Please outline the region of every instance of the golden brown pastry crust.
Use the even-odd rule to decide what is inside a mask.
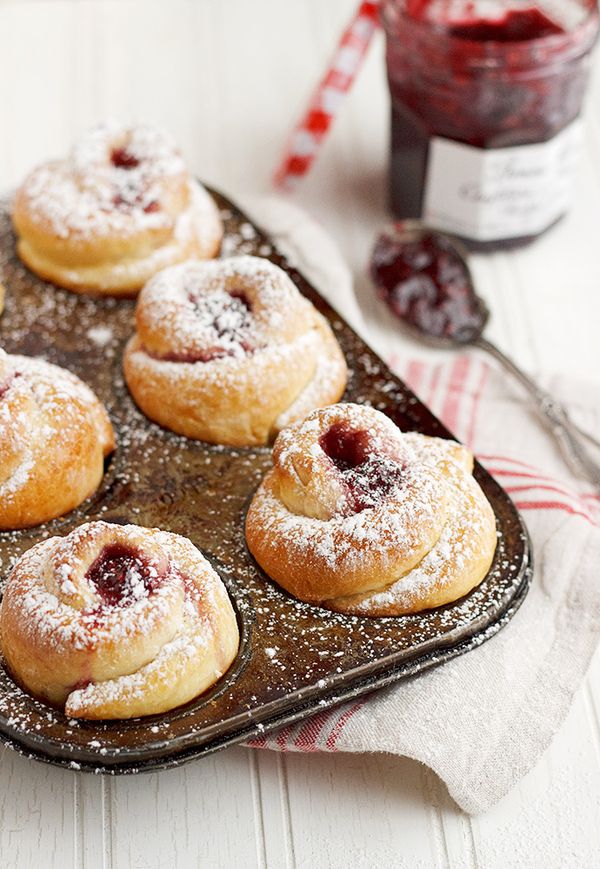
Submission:
[[[246,520],[246,539],[251,553],[268,575],[296,597],[341,612],[371,616],[401,615],[446,604],[466,594],[486,576],[497,544],[494,513],[472,474],[473,459],[468,450],[458,444],[413,433],[404,434],[384,415],[370,407],[342,404],[316,411],[305,420],[281,432],[274,446],[274,467],[262,482],[251,503]]]
[[[193,261],[166,270],[150,281],[139,296],[136,314],[136,333],[127,346],[124,357],[125,378],[132,394],[143,413],[161,425],[187,437],[236,446],[267,444],[283,426],[303,416],[316,407],[339,399],[346,385],[347,371],[343,355],[326,320],[300,294],[285,272],[267,260],[247,256],[202,263]]]
[[[2,652],[12,674],[30,693],[64,707],[68,716],[91,719],[127,718],[164,712],[191,700],[211,686],[229,668],[237,653],[239,636],[235,614],[220,578],[190,541],[183,537],[154,529],[95,522],[80,527],[63,538],[55,537],[38,544],[19,558],[8,579],[0,613]]]
[[[133,295],[160,269],[192,257],[207,258],[218,254],[222,235],[222,224],[215,204],[204,188],[192,179],[177,149],[163,133],[146,126],[128,128],[108,123],[92,129],[75,145],[67,160],[49,162],[34,169],[17,191],[13,213],[20,257],[38,276],[76,292],[112,295]]]
[[[0,530],[15,529],[37,525],[64,514],[78,506],[96,490],[104,474],[104,460],[115,448],[114,433],[106,410],[90,389],[72,373],[41,359],[9,355],[0,350]]]

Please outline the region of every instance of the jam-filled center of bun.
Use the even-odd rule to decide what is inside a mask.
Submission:
[[[115,191],[112,201],[113,206],[119,210],[127,212],[138,209],[147,214],[151,214],[161,210],[160,203],[152,192],[146,189],[144,182],[144,167],[137,173],[127,174],[141,166],[141,160],[131,151],[126,147],[119,147],[111,150],[109,159],[113,167],[120,170],[125,170],[125,174],[118,173],[115,177]]]
[[[141,161],[130,151],[125,147],[121,147],[119,148],[115,148],[111,151],[110,160],[114,167],[127,170],[133,169],[138,167]]]
[[[21,372],[11,372],[5,379],[0,381],[0,401],[7,395],[14,383],[17,378],[21,376]]]
[[[252,324],[252,305],[244,291],[235,289],[230,291],[217,289],[207,293],[188,292],[187,300],[194,318],[198,337],[197,344],[202,346],[180,353],[170,354],[166,359],[172,361],[193,363],[198,362],[206,362],[227,357],[242,357],[253,351],[254,347],[250,339],[250,331]]]
[[[367,461],[371,452],[371,440],[368,430],[355,429],[345,422],[336,422],[320,437],[320,445],[323,450],[340,471],[345,471],[356,468]]]
[[[348,501],[352,509],[357,512],[380,505],[385,499],[401,486],[403,475],[403,465],[389,456],[377,452],[374,440],[367,430],[354,428],[348,423],[342,421],[333,424],[320,438],[319,445],[341,475],[347,488]]]
[[[207,294],[201,294],[189,293],[188,299],[192,306],[195,315],[203,327],[212,330],[218,338],[235,338],[250,327],[251,303],[243,290],[233,290],[228,292],[223,290],[216,290]]]
[[[110,544],[99,554],[86,573],[85,578],[94,588],[104,607],[128,606],[143,598],[150,596],[156,589],[162,577],[156,568],[141,553],[121,544]]]

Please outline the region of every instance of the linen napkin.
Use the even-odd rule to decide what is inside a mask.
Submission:
[[[351,275],[330,238],[305,214],[287,202],[273,199],[251,202],[248,206],[256,221],[273,234],[289,256],[459,439],[467,444],[512,497],[525,518],[533,542],[535,569],[531,590],[516,616],[500,633],[481,646],[437,668],[252,741],[251,746],[287,751],[387,752],[412,757],[428,765],[444,780],[452,797],[467,813],[483,812],[507,793],[538,761],[567,714],[573,696],[584,675],[600,637],[600,521],[598,493],[571,473],[551,438],[544,431],[516,383],[474,352],[450,356],[448,362],[432,365],[385,351],[389,336],[373,327],[367,330],[353,293]],[[590,431],[600,433],[600,389],[557,376],[544,384],[566,404],[575,419]]]

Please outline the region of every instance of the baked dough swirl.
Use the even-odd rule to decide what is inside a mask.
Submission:
[[[497,543],[494,513],[472,474],[473,458],[467,449],[456,443],[413,433],[402,433],[389,418],[372,408],[349,403],[317,410],[305,419],[281,432],[273,448],[273,468],[263,480],[250,505],[246,522],[246,539],[251,553],[269,576],[297,598],[341,612],[374,616],[390,616],[416,612],[455,601],[480,583],[490,566]]]
[[[8,579],[0,613],[2,652],[12,675],[29,692],[65,709],[67,716],[90,719],[128,718],[164,712],[191,700],[211,686],[229,668],[237,653],[239,636],[235,614],[221,579],[189,540],[169,532],[96,522],[81,526],[63,538],[55,537],[37,544],[18,560]]]
[[[343,355],[325,318],[300,293],[284,271],[266,259],[244,256],[208,262],[187,262],[161,272],[146,285],[139,296],[136,312],[136,333],[127,346],[124,358],[125,377],[132,395],[144,413],[164,427],[191,438],[237,446],[266,444],[284,425],[301,418],[316,407],[338,400],[346,385],[347,371]]]
[[[114,432],[105,408],[86,384],[70,372],[41,359],[7,354],[0,349],[0,530],[15,529],[37,525],[67,513],[88,498],[97,488],[103,476],[105,458],[115,447]]]
[[[215,256],[219,250],[223,229],[215,203],[203,187],[192,179],[178,150],[165,134],[149,126],[126,127],[111,123],[94,127],[76,143],[67,159],[51,161],[35,168],[16,193],[13,214],[20,257],[37,275],[76,292],[115,295],[134,295],[151,276],[161,269],[192,257],[204,258]]]

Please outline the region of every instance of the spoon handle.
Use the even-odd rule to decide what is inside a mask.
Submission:
[[[584,437],[600,448],[600,443],[590,434],[580,429],[570,419],[564,407],[550,394],[538,386],[533,380],[496,346],[485,338],[480,337],[474,345],[488,352],[504,365],[525,388],[534,399],[535,406],[546,426],[560,444],[567,458],[600,492],[600,464],[592,456],[584,441]]]

